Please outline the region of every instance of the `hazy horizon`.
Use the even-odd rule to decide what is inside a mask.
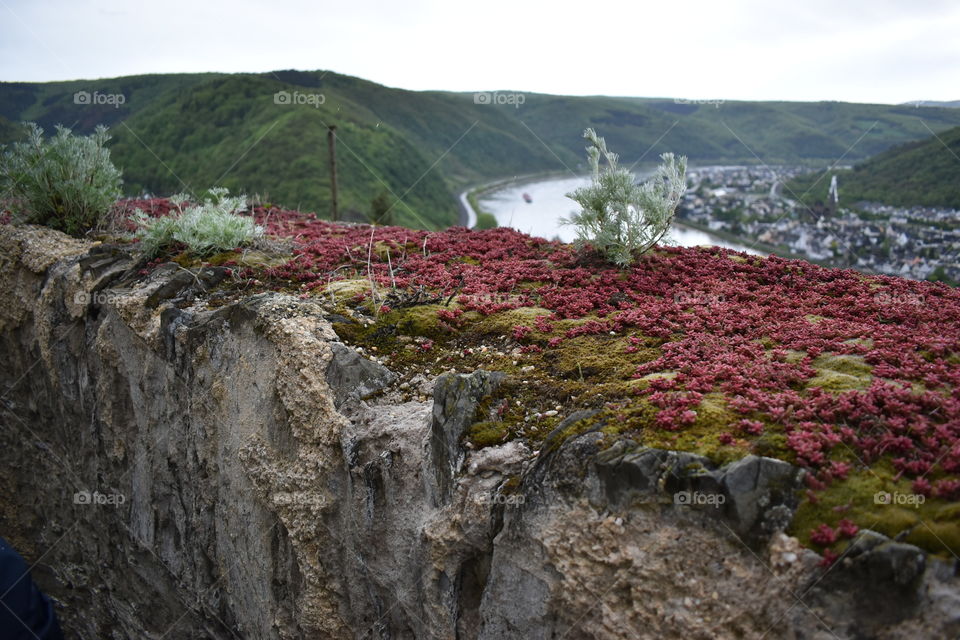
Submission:
[[[924,97],[898,102],[859,102],[846,100],[820,99],[816,100],[767,98],[747,99],[729,98],[721,95],[710,98],[692,95],[684,96],[598,94],[549,93],[525,90],[521,87],[485,87],[473,89],[450,89],[439,87],[416,89],[396,86],[332,69],[285,68],[260,71],[224,71],[220,70],[155,72],[133,73],[116,76],[83,77],[71,78],[56,78],[48,80],[8,80],[0,79],[0,83],[31,83],[36,84],[66,82],[94,82],[101,80],[148,75],[208,74],[257,75],[286,71],[333,73],[343,76],[350,76],[394,89],[418,92],[438,92],[461,93],[489,92],[496,93],[520,92],[530,95],[547,95],[565,97],[598,97],[655,100],[671,100],[688,101],[692,103],[759,102],[833,102],[855,104],[908,105],[920,102],[960,102],[960,98],[940,97],[931,98]]]
[[[83,80],[158,73],[264,73],[286,69],[325,69],[401,89],[464,92],[502,90],[572,96],[662,97],[667,99],[806,102],[817,101],[889,104],[960,99],[944,93],[960,85],[960,6],[938,0],[914,3],[856,1],[839,6],[820,0],[801,5],[770,6],[757,0],[740,0],[723,6],[696,0],[679,7],[660,3],[596,2],[587,10],[579,2],[556,3],[547,10],[535,5],[500,1],[473,6],[448,6],[436,0],[416,0],[399,7],[367,1],[321,7],[299,0],[270,5],[253,0],[213,1],[200,5],[182,0],[131,7],[116,0],[30,2],[5,0],[0,3],[0,78],[8,81],[37,82]]]

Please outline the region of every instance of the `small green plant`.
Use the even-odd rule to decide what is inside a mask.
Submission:
[[[73,136],[70,129],[58,125],[54,136],[45,141],[42,129],[34,123],[28,123],[26,141],[14,143],[0,158],[0,193],[11,201],[11,210],[18,221],[45,225],[78,237],[99,225],[120,195],[121,173],[111,162],[109,150],[105,146],[110,138],[105,127],[99,125],[91,136]]]
[[[387,226],[391,226],[394,224],[393,203],[389,195],[385,190],[381,190],[375,198],[371,202],[371,210],[368,218],[371,224],[375,224]]]
[[[237,214],[247,208],[246,196],[229,196],[227,188],[212,188],[202,203],[187,206],[188,197],[184,194],[177,194],[170,199],[177,209],[176,213],[154,219],[138,208],[131,217],[137,228],[135,236],[140,239],[140,246],[148,256],[153,257],[176,242],[184,243],[190,252],[198,256],[205,256],[249,244],[263,235],[263,228],[255,224],[253,218]]]
[[[475,227],[476,229],[481,230],[497,228],[498,224],[496,217],[494,215],[487,212],[480,211],[476,213],[477,219]]]
[[[675,158],[671,152],[661,155],[662,163],[651,178],[641,185],[635,184],[631,171],[618,167],[618,156],[607,149],[604,139],[597,136],[592,128],[584,130],[584,136],[591,144],[586,148],[592,172],[592,183],[566,195],[582,206],[582,211],[573,214],[562,222],[577,227],[576,245],[582,246],[588,243],[601,251],[611,261],[622,266],[631,264],[635,258],[649,250],[668,234],[677,207],[686,189],[686,157]],[[601,167],[601,158],[606,161],[606,166]]]

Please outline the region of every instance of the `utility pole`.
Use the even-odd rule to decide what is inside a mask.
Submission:
[[[336,126],[331,124],[328,128],[328,140],[329,158],[331,177],[331,221],[338,221],[338,196],[337,179],[336,156]]]

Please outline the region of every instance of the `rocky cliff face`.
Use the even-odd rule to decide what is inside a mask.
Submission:
[[[400,393],[393,373],[339,341],[321,302],[265,292],[219,306],[206,292],[226,275],[218,268],[189,272],[171,263],[146,273],[124,249],[78,242],[41,228],[0,226],[0,341],[2,408],[0,427],[0,530],[35,566],[35,578],[56,599],[64,626],[78,638],[713,638],[717,637],[868,638],[955,637],[960,630],[960,594],[954,566],[868,531],[861,532],[845,558],[828,571],[817,566],[819,558],[780,532],[792,517],[802,473],[784,462],[751,456],[721,469],[692,454],[640,448],[626,439],[611,443],[596,431],[563,440],[564,422],[538,452],[519,442],[476,450],[464,449],[461,436],[501,375],[484,371],[417,380],[415,394]]]

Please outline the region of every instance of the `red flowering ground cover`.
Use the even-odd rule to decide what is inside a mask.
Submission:
[[[264,270],[241,269],[238,276],[304,295],[322,295],[332,281],[357,278],[374,280],[380,292],[408,292],[421,288],[452,303],[429,308],[435,322],[416,350],[457,366],[477,364],[470,334],[501,318],[509,329],[499,337],[518,349],[512,355],[532,364],[538,375],[564,378],[572,385],[594,382],[614,394],[602,399],[606,408],[643,442],[680,443],[728,458],[754,451],[785,458],[810,470],[808,497],[798,516],[804,539],[826,548],[862,528],[878,528],[892,535],[907,527],[916,542],[934,550],[960,551],[960,536],[950,503],[960,500],[960,292],[945,285],[827,268],[774,256],[759,258],[719,248],[659,248],[625,271],[604,263],[596,255],[508,229],[423,231],[402,228],[336,225],[296,211],[257,209],[254,214],[270,233],[294,240],[293,258],[284,265]],[[562,366],[563,356],[576,353],[589,362],[590,352],[629,367],[610,378],[585,376],[578,360],[579,378]],[[400,324],[404,309],[391,310],[388,300],[370,300],[369,288],[354,295],[352,304],[373,304],[375,327]],[[396,343],[380,341],[380,349],[399,363],[409,361]],[[583,385],[563,397],[567,406],[588,395]],[[537,437],[523,425],[502,437]],[[897,492],[921,497],[912,504],[897,503]],[[875,492],[893,492],[889,503],[876,502]],[[722,416],[721,424],[707,424],[709,416]],[[163,201],[153,201],[154,210],[163,213]],[[352,337],[379,335],[373,330]]]

